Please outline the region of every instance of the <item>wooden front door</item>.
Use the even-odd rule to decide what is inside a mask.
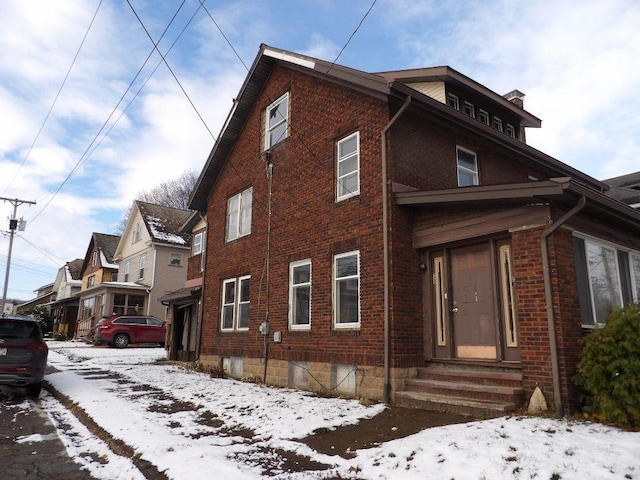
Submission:
[[[497,359],[497,329],[492,271],[491,266],[491,254],[488,243],[451,250],[451,315],[455,357],[462,359]]]

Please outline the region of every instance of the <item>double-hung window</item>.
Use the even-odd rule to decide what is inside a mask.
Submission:
[[[271,104],[266,108],[265,123],[265,149],[268,149],[287,138],[289,134],[288,118],[289,102],[289,93],[287,92]]]
[[[203,244],[204,232],[200,232],[196,234],[195,234],[193,238],[193,250],[192,254],[195,255],[201,254],[203,250]]]
[[[129,261],[126,261],[124,265],[124,282],[129,282],[130,270],[131,265]]]
[[[494,117],[493,122],[493,128],[501,132],[503,132],[503,124],[501,119],[497,117]]]
[[[146,254],[140,257],[139,270],[139,279],[144,279],[145,274],[146,262]]]
[[[337,142],[337,200],[339,201],[360,194],[359,149],[359,132],[355,132]]]
[[[138,222],[135,228],[132,233],[132,244],[137,242],[141,240],[142,236],[142,226],[140,222]]]
[[[242,277],[227,279],[223,281],[222,290],[221,329],[225,331],[244,330],[248,330],[249,326],[250,285],[250,276],[244,276]]]
[[[480,108],[478,117],[479,121],[487,125],[489,125],[489,115],[487,111],[481,109]]]
[[[334,328],[360,328],[360,278],[359,251],[354,251],[337,255],[334,258]]]
[[[464,104],[464,113],[468,116],[474,118],[475,118],[475,107],[472,103],[465,101]]]
[[[310,328],[311,312],[311,260],[303,260],[301,261],[290,263],[290,287],[289,324],[291,329],[306,329]]]
[[[478,170],[477,157],[475,153],[461,147],[457,147],[457,166],[458,186],[461,187],[479,185]]]
[[[252,187],[247,189],[229,198],[227,206],[226,231],[226,241],[230,241],[251,233],[252,199]]]
[[[450,92],[447,96],[447,103],[448,105],[456,110],[459,110],[459,100],[457,96],[451,93]]]

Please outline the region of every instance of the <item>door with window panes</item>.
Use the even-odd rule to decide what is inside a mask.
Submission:
[[[432,346],[425,346],[425,352],[432,352],[435,358],[448,359],[494,361],[520,361],[520,355],[511,250],[509,241],[492,241],[431,252],[428,257],[430,267],[426,269],[430,278],[425,282],[426,298],[430,299],[426,314],[430,320],[426,324],[431,331]]]

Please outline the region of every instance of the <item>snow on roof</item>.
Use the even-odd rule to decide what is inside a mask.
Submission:
[[[101,266],[104,268],[118,269],[119,265],[116,263],[112,263],[108,262],[106,257],[102,249],[100,251],[100,258]]]
[[[156,217],[148,216],[147,221],[152,235],[154,239],[160,240],[165,242],[178,244],[181,245],[186,245],[186,240],[179,235],[170,232],[164,231],[165,227],[165,223],[160,218]]]

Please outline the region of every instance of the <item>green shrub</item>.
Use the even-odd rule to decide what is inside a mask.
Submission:
[[[584,347],[574,381],[584,389],[586,396],[584,404],[587,411],[600,416],[604,422],[627,428],[640,428],[640,304],[633,304],[612,312],[604,327],[595,329],[584,339]]]

